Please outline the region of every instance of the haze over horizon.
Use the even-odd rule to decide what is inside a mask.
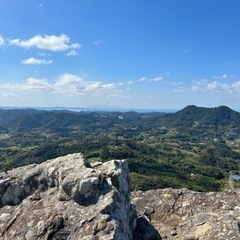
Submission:
[[[240,17],[239,13],[240,2],[236,0],[195,0],[154,0],[150,3],[146,1],[120,1],[94,0],[90,1],[76,0],[69,2],[62,0],[36,0],[30,1],[0,0],[0,107],[6,106],[29,107],[47,107],[60,106],[65,107],[88,108],[95,106],[105,106],[129,109],[180,109],[188,105],[195,105],[205,107],[213,107],[225,105],[233,109],[240,109],[240,50],[238,46],[240,41]]]

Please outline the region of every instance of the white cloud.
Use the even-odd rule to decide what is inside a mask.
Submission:
[[[61,75],[53,85],[54,91],[58,93],[71,95],[72,96],[78,94],[83,94],[87,83],[81,78],[75,75],[70,74],[66,73],[66,74]]]
[[[138,81],[142,81],[155,82],[162,81],[163,79],[163,77],[161,76],[156,76],[158,77],[150,78],[142,77],[139,79],[138,80]]]
[[[50,64],[54,61],[50,60],[40,59],[37,59],[33,57],[32,57],[28,59],[26,59],[21,61],[22,64],[39,65],[44,64]]]
[[[208,91],[221,92],[236,93],[240,93],[240,81],[231,83],[227,83],[219,82],[215,80],[214,81],[210,81],[206,79],[202,79],[204,80],[197,81],[193,81],[192,84],[192,91],[197,92],[195,91],[201,92]]]
[[[223,74],[222,77],[224,79],[228,78],[228,75],[227,74]]]
[[[76,49],[81,47],[80,43],[76,43],[70,44],[70,39],[67,35],[63,34],[59,36],[52,35],[48,35],[40,36],[42,35],[37,35],[32,38],[27,40],[23,40],[17,39],[10,40],[10,45],[14,45],[27,49],[35,47],[35,48],[52,51],[65,51],[71,49]]]
[[[170,75],[172,73],[168,72],[165,72],[162,74],[166,75]]]
[[[43,4],[39,4],[38,6],[39,8],[43,7]]]
[[[187,91],[187,89],[186,88],[182,86],[178,86],[178,87],[171,90],[174,92],[179,93],[183,93]]]
[[[103,44],[105,42],[102,40],[97,40],[93,42],[95,43],[93,44],[98,45]]]
[[[236,81],[238,82],[234,82],[231,87],[232,87],[233,91],[238,92],[236,93],[240,94],[240,81]]]
[[[87,86],[86,86],[85,90],[88,91],[92,91],[107,90],[112,90],[116,87],[115,86],[113,83],[107,84],[101,84],[101,82],[95,82],[93,83],[92,83]]]
[[[183,84],[183,82],[182,81],[178,81],[176,82],[172,82],[172,85],[177,86],[179,86]]]
[[[223,80],[232,78],[236,78],[236,76],[232,74],[227,74],[225,73],[219,76],[215,75],[211,77],[214,79],[223,79]]]
[[[21,92],[36,91],[51,91],[52,89],[52,87],[48,80],[44,79],[38,79],[30,77],[25,82],[21,83],[5,83],[1,85],[0,86],[0,90],[1,90],[7,93],[9,92],[12,94],[18,95],[17,93]]]
[[[75,56],[79,54],[76,50],[72,50],[68,52],[64,55],[67,56]]]
[[[17,98],[18,97],[15,93],[7,92],[3,90],[3,91],[0,92],[0,98]]]
[[[4,45],[5,43],[5,42],[4,38],[0,35],[0,47]]]
[[[30,77],[26,81],[19,83],[8,83],[0,84],[0,98],[10,98],[10,96],[18,96],[22,98],[26,98],[30,96],[33,98],[36,96],[45,96],[44,99],[48,98],[51,99],[59,99],[59,102],[63,102],[65,98],[79,99],[80,98],[86,101],[86,99],[92,99],[97,97],[99,101],[103,99],[115,98],[119,99],[124,98],[128,98],[129,96],[125,91],[121,90],[117,84],[113,83],[103,83],[99,81],[87,81],[76,75],[67,73],[59,76],[56,81],[52,82],[46,79],[41,79]]]
[[[138,80],[141,81],[145,81],[146,79],[146,77],[142,77]]]
[[[29,78],[28,78],[24,87],[24,89],[28,90],[45,91],[51,91],[53,89],[51,85],[48,81],[47,79],[38,79],[31,77]]]
[[[149,81],[156,82],[163,80],[163,77],[159,76],[161,77],[157,77],[149,79]]]

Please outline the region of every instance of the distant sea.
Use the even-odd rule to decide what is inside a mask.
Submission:
[[[43,110],[50,111],[55,110],[64,111],[73,111],[77,112],[84,111],[90,111],[95,112],[99,111],[112,112],[130,112],[128,111],[141,112],[157,112],[172,113],[176,112],[181,109],[147,109],[133,108],[129,108],[111,107],[88,107],[84,108],[74,107],[33,107],[28,106],[24,107],[12,106],[2,106],[0,109],[30,109]]]

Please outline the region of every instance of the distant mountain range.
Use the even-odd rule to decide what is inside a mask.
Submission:
[[[190,105],[175,113],[153,112],[140,112],[130,111],[126,112],[116,111],[79,111],[57,110],[15,109],[0,109],[0,171],[32,163],[39,163],[56,157],[81,151],[89,162],[106,161],[113,159],[128,159],[129,167],[131,172],[133,188],[143,190],[162,187],[186,187],[197,190],[206,191],[218,190],[225,187],[230,171],[240,171],[240,113],[225,106],[213,108],[205,108]]]
[[[226,127],[230,125],[234,127],[240,127],[240,113],[233,110],[225,106],[221,106],[214,108],[207,108],[190,105],[175,113],[151,112],[140,113],[132,111],[127,112],[83,111],[75,112],[77,111],[59,110],[49,110],[23,109],[0,109],[0,131],[6,131],[12,129],[18,130],[25,129],[30,129],[42,127],[53,128],[71,127],[79,125],[88,125],[86,124],[95,125],[93,124],[113,125],[119,122],[119,121],[128,123],[148,125],[150,126],[183,127],[212,125]]]

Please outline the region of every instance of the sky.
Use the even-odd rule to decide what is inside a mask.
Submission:
[[[180,109],[188,105],[195,105],[205,107],[213,107],[224,105],[236,110],[240,108],[240,0],[234,0],[116,0],[0,0],[0,107],[75,107],[79,108],[100,107],[139,109]]]

